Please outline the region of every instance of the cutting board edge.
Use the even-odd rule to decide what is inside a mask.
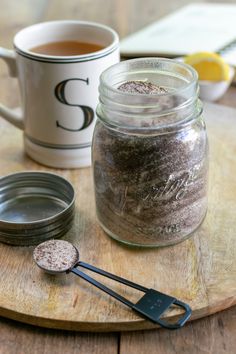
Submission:
[[[13,311],[13,310],[1,307],[0,308],[0,316],[13,320],[27,324],[44,328],[66,330],[70,331],[85,332],[107,332],[126,331],[147,330],[156,329],[160,328],[160,326],[149,321],[148,320],[140,319],[130,321],[110,322],[100,322],[68,321],[57,319],[53,319],[42,317],[38,317],[28,314]],[[231,296],[226,299],[217,302],[209,306],[194,310],[189,322],[211,315],[236,305],[236,293],[235,296]],[[167,320],[174,319],[175,315],[171,317],[165,317],[162,319]]]

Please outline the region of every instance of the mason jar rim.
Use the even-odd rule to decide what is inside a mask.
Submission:
[[[172,64],[178,65],[179,67],[184,69],[189,72],[192,76],[192,80],[186,83],[183,87],[178,89],[178,93],[182,93],[181,92],[191,88],[191,86],[196,85],[198,80],[198,76],[197,72],[193,67],[178,60],[171,59],[158,57],[146,57],[142,58],[137,58],[124,61],[114,64],[108,68],[101,74],[100,79],[100,83],[102,83],[103,87],[116,94],[123,96],[128,96],[133,97],[141,94],[126,92],[122,91],[115,87],[110,84],[109,75],[113,72],[118,68],[122,69],[122,66],[124,69],[127,64],[140,63],[150,64],[150,63],[154,64],[152,69],[158,69],[157,64],[161,63]],[[172,92],[168,92],[153,94],[151,95],[147,93],[142,93],[142,97],[154,98],[173,95],[173,90]]]
[[[148,129],[151,130],[171,129],[178,126],[183,125],[195,118],[199,115],[199,105],[198,92],[199,88],[197,79],[198,77],[196,71],[190,66],[172,59],[160,58],[140,58],[138,59],[128,60],[114,65],[105,70],[100,77],[99,96],[99,104],[97,108],[97,115],[104,123],[126,129],[139,129],[139,131]],[[160,87],[166,88],[168,92],[154,94],[132,93],[119,90],[118,88],[123,82],[138,81],[150,82]]]

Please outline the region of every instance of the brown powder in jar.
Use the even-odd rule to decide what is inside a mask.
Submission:
[[[75,265],[78,260],[78,252],[76,248],[70,243],[66,241],[62,240],[50,240],[44,242],[40,244],[35,248],[33,253],[33,257],[38,266],[46,270],[53,272],[62,272],[67,270],[71,268]]]
[[[167,134],[134,134],[119,130],[111,129],[98,120],[95,132],[93,150],[95,193],[98,219],[105,231],[113,237],[124,242],[139,245],[164,245],[171,244],[181,241],[197,228],[204,218],[207,208],[207,181],[208,161],[207,156],[208,146],[203,119],[198,119],[186,129],[172,131]],[[128,82],[121,87],[133,91],[135,82]],[[165,102],[171,109],[176,103],[170,100]],[[137,87],[140,93],[140,80]],[[157,91],[162,88],[156,86]],[[145,82],[145,94],[147,87]]]
[[[135,80],[137,81],[127,81],[122,84],[118,87],[119,90],[127,93],[131,93],[148,94],[152,95],[154,94],[158,94],[167,93],[167,91],[164,87],[158,86],[150,82],[146,81],[141,81]]]

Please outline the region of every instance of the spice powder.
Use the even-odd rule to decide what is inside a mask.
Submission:
[[[63,272],[73,267],[78,260],[78,251],[73,245],[66,241],[62,240],[50,240],[42,243],[37,246],[34,250],[33,257],[38,266],[47,271],[52,272]]]
[[[207,181],[208,161],[207,156],[208,148],[205,127],[203,119],[198,119],[185,129],[172,131],[167,134],[129,134],[121,129],[112,129],[101,121],[97,122],[94,137],[93,156],[95,189],[97,213],[99,221],[106,232],[116,239],[126,243],[146,246],[165,245],[176,243],[184,239],[199,226],[205,216],[207,208]],[[147,94],[150,89],[150,94],[165,93],[166,89],[149,82],[129,81],[121,85],[118,89],[130,93]],[[173,108],[174,101],[169,101],[170,108]]]

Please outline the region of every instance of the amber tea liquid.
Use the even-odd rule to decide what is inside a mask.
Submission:
[[[104,48],[103,46],[91,43],[75,41],[62,41],[58,42],[53,42],[47,43],[31,48],[30,51],[36,53],[47,55],[58,56],[70,56],[87,54],[91,53],[96,52]]]

